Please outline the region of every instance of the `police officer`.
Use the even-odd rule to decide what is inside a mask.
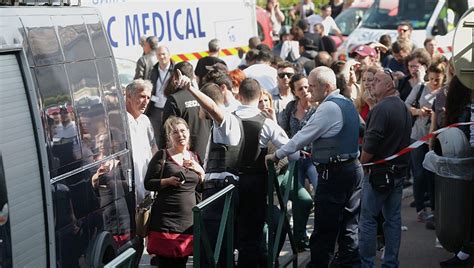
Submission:
[[[266,158],[275,161],[302,148],[307,144],[312,143],[312,159],[317,165],[319,180],[315,200],[315,216],[314,231],[310,238],[311,260],[311,267],[328,267],[334,253],[336,239],[338,243],[338,258],[340,267],[357,267],[361,265],[358,253],[358,216],[360,208],[360,196],[363,173],[362,167],[358,160],[358,140],[359,116],[353,104],[336,90],[336,78],[334,72],[330,69],[324,66],[313,69],[308,78],[313,100],[320,103],[319,107],[306,124],[288,143]]]
[[[241,157],[241,147],[243,139],[239,119],[233,114],[227,111],[224,102],[224,96],[219,85],[212,83],[206,83],[200,90],[196,88],[187,88],[199,103],[201,107],[200,114],[200,118],[211,118],[213,122],[209,144],[207,148],[204,167],[206,172],[203,185],[203,200],[218,192],[230,184],[233,184],[238,187],[239,173],[238,169]],[[216,244],[221,218],[222,218],[225,199],[221,198],[209,205],[203,212],[203,218],[206,230],[212,247]],[[226,243],[223,242],[218,264],[219,267],[224,267],[226,263]],[[237,212],[238,202],[238,188],[235,188],[233,196],[234,206],[234,211]],[[206,258],[204,261],[204,267],[210,266]],[[203,251],[202,256],[206,256]],[[229,128],[233,125],[233,129]]]
[[[228,151],[225,155],[221,149],[221,157],[213,157],[212,154],[218,153],[219,149],[213,149],[213,146],[219,146],[214,138],[209,150],[206,172],[212,174],[219,172],[221,175],[210,176],[206,184],[222,184],[215,181],[221,179],[227,180],[237,179],[233,176],[223,176],[222,172],[228,172],[233,174],[234,170],[229,169],[229,167],[238,166],[239,202],[238,200],[239,214],[237,218],[239,260],[238,267],[266,267],[266,259],[263,240],[263,228],[265,219],[266,197],[266,188],[267,172],[264,160],[267,153],[267,143],[272,142],[278,149],[290,140],[282,128],[274,121],[265,117],[258,108],[258,104],[262,88],[255,79],[247,78],[240,85],[238,98],[242,103],[233,114],[228,113],[219,115],[215,105],[208,109],[210,115],[214,120],[213,137],[217,132],[222,137],[228,136],[229,141],[233,144],[242,143],[239,154]],[[191,89],[192,94],[199,100],[197,89]],[[289,157],[293,160],[298,159],[299,154],[295,153]],[[201,107],[206,108],[205,104],[200,100]],[[202,88],[206,92],[207,84]],[[223,162],[233,163],[228,166]],[[236,157],[241,158],[235,163]]]

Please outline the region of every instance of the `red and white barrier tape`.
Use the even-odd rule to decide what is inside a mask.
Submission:
[[[407,147],[401,150],[397,153],[384,159],[379,160],[374,162],[368,163],[363,164],[363,166],[369,166],[384,163],[394,159],[402,155],[406,154],[422,145],[423,144],[427,141],[434,137],[434,136],[439,134],[450,128],[466,125],[474,125],[474,121],[469,122],[459,123],[452,124],[446,127],[437,130],[431,133],[430,133],[416,141]]]

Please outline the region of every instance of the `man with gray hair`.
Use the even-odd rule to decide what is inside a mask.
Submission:
[[[140,79],[138,79],[131,82],[126,88],[126,107],[131,139],[133,160],[134,160],[136,194],[138,205],[148,193],[144,187],[144,178],[147,170],[148,164],[154,154],[157,150],[153,129],[149,119],[143,114],[149,102],[152,89],[152,85],[151,82]]]
[[[136,199],[137,209],[144,206],[141,204],[149,193],[149,192],[144,189],[144,180],[150,160],[157,150],[157,146],[155,141],[153,128],[148,117],[143,114],[150,100],[152,85],[150,81],[146,81],[142,79],[138,79],[131,82],[126,88],[126,104],[128,123],[130,132],[134,170],[134,175]],[[138,241],[136,264],[137,267],[144,249],[143,239],[141,237],[139,243]]]
[[[209,55],[198,60],[195,70],[195,74],[198,85],[202,85],[202,81],[204,77],[208,72],[209,70],[205,67],[215,65],[216,63],[220,63],[226,66],[227,66],[225,62],[221,59],[219,58],[220,46],[220,41],[217,39],[213,39],[209,41],[208,46],[209,52],[208,50]]]
[[[340,92],[336,87],[336,76],[330,68],[322,66],[314,69],[308,77],[309,87],[314,102],[320,103],[319,107],[300,131],[294,135],[290,141],[281,147],[273,154],[267,155],[266,159],[276,161],[303,148],[307,144],[312,144],[312,160],[316,163],[319,177],[315,200],[315,217],[314,230],[310,238],[311,260],[311,267],[327,267],[334,255],[335,243],[337,239],[339,249],[338,260],[340,267],[356,267],[360,265],[358,249],[358,217],[360,209],[360,203],[361,183],[363,175],[362,167],[358,159],[359,116],[352,102],[340,94]]]
[[[136,67],[134,79],[140,79],[149,80],[150,78],[153,67],[156,64],[157,60],[155,52],[158,47],[158,41],[157,37],[153,36],[148,36],[143,44],[143,54],[137,62]]]
[[[399,267],[398,255],[401,237],[401,204],[403,189],[403,182],[408,173],[409,155],[403,155],[385,163],[369,166],[367,169],[368,173],[363,182],[362,191],[362,206],[360,218],[360,232],[359,236],[361,261],[362,267],[375,267],[377,224],[377,218],[381,211],[385,219],[384,227],[385,245],[384,258],[382,262],[383,267]],[[412,127],[411,113],[400,98],[394,84],[394,78],[390,71],[379,71],[375,74],[371,93],[375,98],[377,103],[370,112],[367,119],[367,123],[362,150],[361,162],[366,163],[381,160],[396,153],[410,145],[410,138]]]

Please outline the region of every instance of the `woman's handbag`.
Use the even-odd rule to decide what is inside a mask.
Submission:
[[[143,201],[138,205],[137,211],[135,216],[136,226],[136,234],[140,237],[144,238],[148,235],[149,227],[148,229],[151,218],[151,209],[153,204],[155,200],[155,195],[152,193],[145,197]],[[162,152],[163,156],[160,161],[161,165],[161,169],[159,178],[161,179],[163,175],[164,166],[166,158],[166,154],[164,150]]]
[[[369,181],[373,189],[381,193],[387,193],[394,188],[395,172],[395,166],[391,165],[375,165],[369,168]]]

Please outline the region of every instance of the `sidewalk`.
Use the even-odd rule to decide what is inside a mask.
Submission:
[[[408,207],[413,198],[409,190],[404,190],[404,198],[402,202],[402,225],[407,227],[408,231],[403,231],[399,257],[400,263],[400,267],[407,268],[439,268],[439,262],[450,258],[452,255],[442,248],[435,248],[436,235],[435,231],[425,229],[425,224],[417,222],[415,209]],[[305,267],[310,260],[310,253],[307,251],[298,254],[298,267]],[[281,263],[291,254],[291,250],[289,240],[287,239],[280,255]],[[140,268],[153,267],[149,265],[149,255],[145,253],[141,261]],[[312,232],[314,220],[312,213],[308,222],[308,234]],[[192,267],[192,257],[190,257],[187,267]],[[377,252],[379,259],[380,261],[380,252]],[[376,267],[380,267],[379,260]]]

